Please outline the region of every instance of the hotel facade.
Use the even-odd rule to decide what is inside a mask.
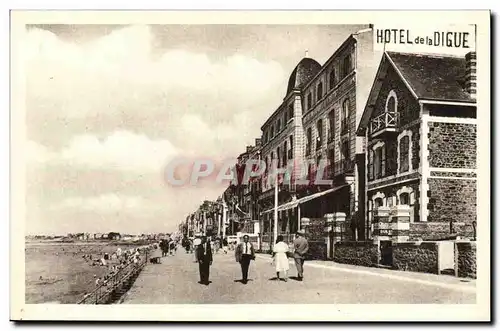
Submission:
[[[364,108],[382,53],[374,50],[373,31],[370,27],[349,36],[323,65],[311,58],[302,58],[290,75],[286,92],[283,101],[261,127],[262,132],[260,156],[266,164],[266,172],[262,177],[261,192],[259,196],[260,216],[263,243],[271,242],[274,223],[275,183],[272,175],[271,165],[275,162],[280,169],[294,165],[290,183],[279,181],[278,204],[278,234],[292,234],[299,229],[303,218],[323,218],[325,214],[344,213],[346,218],[346,236],[353,240],[361,240],[366,237],[367,231],[364,220],[365,208],[364,179],[365,175],[364,146],[364,138],[356,136],[356,130],[360,122]],[[325,162],[329,164],[321,178],[332,180],[330,185],[299,185],[292,179],[305,178],[313,180],[319,169],[318,165]]]

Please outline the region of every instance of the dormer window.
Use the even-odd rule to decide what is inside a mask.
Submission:
[[[323,143],[323,120],[321,119],[319,119],[317,123],[317,135],[318,133],[316,144],[316,149],[322,148],[321,147]]]
[[[317,90],[317,100],[321,100],[323,97],[323,85],[321,81],[318,85]]]
[[[343,61],[343,67],[342,78],[344,78],[351,72],[352,68],[351,54],[350,54],[346,56]]]
[[[308,110],[312,108],[312,94],[313,93],[309,92],[307,98],[307,108]]]
[[[332,70],[329,75],[329,89],[333,89],[333,86],[334,88],[336,82],[335,79],[336,79],[335,74],[335,70],[333,67]]]

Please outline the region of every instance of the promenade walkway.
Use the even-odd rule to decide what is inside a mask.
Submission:
[[[305,270],[305,280],[301,282],[291,279],[287,282],[271,280],[276,275],[269,256],[259,255],[250,267],[249,282],[245,285],[238,281],[241,277],[239,265],[234,261],[233,253],[215,255],[210,277],[211,284],[207,286],[199,284],[198,268],[191,255],[179,250],[178,255],[162,258],[162,264],[150,264],[146,266],[132,287],[122,300],[123,304],[223,304],[246,303],[254,304],[263,303],[285,304],[296,303],[326,303],[330,304],[381,303],[393,304],[426,303],[475,303],[475,281],[462,280],[451,276],[404,272],[345,265],[326,261],[306,261]],[[296,276],[295,267],[291,264],[290,275]]]

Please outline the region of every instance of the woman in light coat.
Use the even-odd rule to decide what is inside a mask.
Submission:
[[[276,243],[273,248],[274,263],[276,270],[277,280],[280,280],[280,272],[284,277],[284,281],[287,282],[287,272],[289,269],[289,264],[288,260],[287,253],[289,249],[288,245],[283,241],[283,235],[278,235]]]

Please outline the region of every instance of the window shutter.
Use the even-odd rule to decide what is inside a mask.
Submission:
[[[370,149],[369,152],[369,157],[368,164],[369,168],[368,173],[369,180],[373,180],[374,168],[374,162],[373,157],[374,159],[374,154],[373,150]]]
[[[384,145],[381,150],[381,174],[383,178],[385,175],[386,166],[385,168],[386,159],[386,146]]]

